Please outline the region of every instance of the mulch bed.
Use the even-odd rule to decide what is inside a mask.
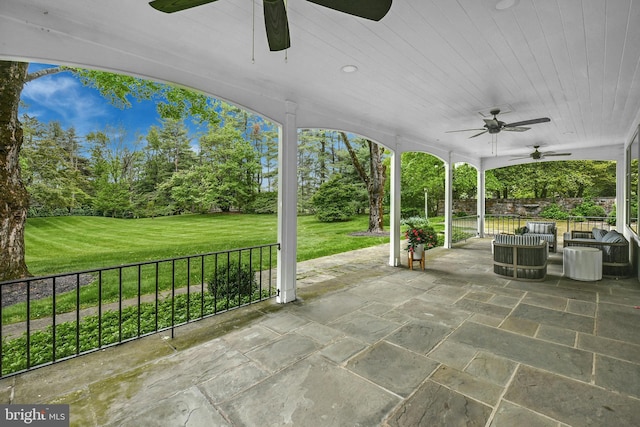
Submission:
[[[27,282],[19,282],[8,285],[3,285],[0,292],[1,306],[6,307],[17,303],[26,301],[27,287]],[[79,276],[74,274],[55,278],[56,294],[57,295],[74,290],[79,286],[84,286],[90,284],[95,278],[90,274],[80,274]],[[48,297],[53,295],[53,279],[44,279],[30,282],[30,298],[32,301]]]
[[[350,236],[369,237],[389,237],[391,233],[387,232],[369,232],[365,231],[363,232],[354,232],[349,234]]]

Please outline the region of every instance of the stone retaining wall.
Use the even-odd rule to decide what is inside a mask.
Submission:
[[[485,209],[487,214],[510,214],[524,216],[538,216],[543,209],[551,204],[556,203],[568,212],[583,202],[584,198],[569,198],[555,199],[551,198],[539,199],[532,199],[486,199],[485,204]],[[458,213],[463,212],[469,215],[475,215],[477,211],[476,199],[466,199],[464,200],[454,200],[453,205],[453,212]],[[592,199],[594,203],[603,207],[607,215],[613,210],[615,203],[615,197],[604,197]],[[440,203],[439,206],[444,206],[444,203]],[[438,215],[444,215],[443,211]]]

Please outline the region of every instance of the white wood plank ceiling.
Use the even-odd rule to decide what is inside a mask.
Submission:
[[[509,158],[528,154],[534,145],[542,145],[541,151],[573,152],[572,158],[617,159],[640,121],[640,0],[395,0],[388,15],[377,23],[330,10],[303,0],[289,0],[288,11],[292,47],[285,53],[268,51],[260,0],[223,0],[169,15],[153,10],[145,0],[3,0],[0,4],[0,58],[70,64],[119,71],[189,86],[245,107],[279,122],[284,118],[286,100],[296,102],[298,127],[321,127],[341,129],[363,134],[394,149],[427,151],[453,160],[493,166],[516,163]],[[481,128],[491,109],[497,107],[508,112],[498,117],[507,123],[547,116],[552,122],[532,125],[530,131],[497,133],[497,152],[489,133],[469,140],[473,132],[445,133],[450,130]],[[347,74],[340,71],[343,65],[356,65],[359,71]],[[513,7],[499,9],[511,2]]]

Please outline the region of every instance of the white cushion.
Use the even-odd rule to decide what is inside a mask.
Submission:
[[[529,233],[540,234],[553,234],[555,227],[555,223],[543,222],[528,222],[526,226]]]

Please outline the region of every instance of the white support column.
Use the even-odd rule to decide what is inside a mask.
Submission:
[[[622,233],[625,228],[624,225],[627,221],[626,214],[626,183],[626,166],[627,162],[625,155],[626,150],[623,150],[622,154],[616,159],[616,224],[617,231]]]
[[[452,244],[452,211],[453,195],[452,191],[453,169],[451,162],[451,153],[449,153],[448,158],[445,162],[445,232],[444,248],[451,248]]]
[[[391,158],[390,205],[390,243],[389,266],[397,266],[401,265],[401,256],[400,241],[401,237],[400,230],[401,204],[401,154],[398,148],[399,144],[396,144],[396,149],[392,154]]]
[[[278,171],[278,218],[277,222],[278,228],[277,232],[280,245],[277,258],[277,287],[278,291],[277,302],[282,303],[293,302],[296,298],[296,270],[297,240],[297,151],[298,147],[296,119],[296,103],[287,100],[285,120],[283,126],[279,128]]]
[[[484,219],[486,206],[485,205],[485,172],[484,167],[481,162],[481,166],[477,169],[477,193],[476,197],[477,201],[477,216],[478,220],[477,227],[478,237],[484,237],[485,224]]]

